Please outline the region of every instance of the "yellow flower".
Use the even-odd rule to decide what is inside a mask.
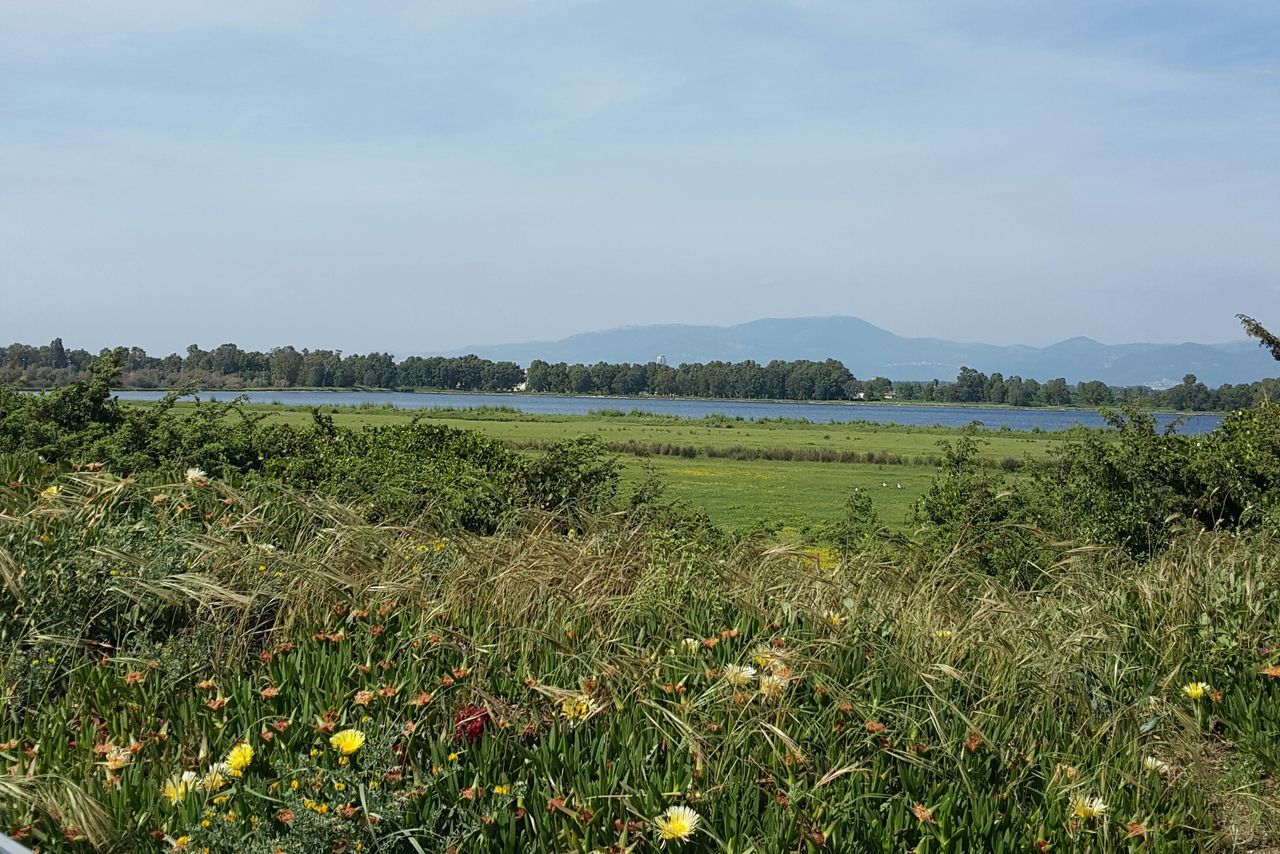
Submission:
[[[781,696],[786,687],[787,683],[785,679],[773,674],[764,674],[760,676],[759,685],[759,693],[767,700],[771,700],[776,699]]]
[[[347,729],[332,735],[329,741],[331,746],[345,757],[353,754],[362,747],[365,742],[365,735],[362,731],[354,729]]]
[[[775,660],[776,655],[773,649],[767,644],[760,644],[755,647],[752,653],[752,660],[756,666],[763,669],[771,667]]]
[[[297,790],[299,787],[299,782],[296,778],[290,782],[290,788],[293,790]]]
[[[672,806],[661,815],[655,819],[658,835],[664,841],[685,841],[696,831],[700,820],[698,813],[686,806]]]
[[[685,638],[683,641],[683,647],[686,652],[692,654],[696,654],[701,648],[701,641],[694,638]]]
[[[162,788],[162,794],[172,805],[184,799],[190,792],[197,780],[197,775],[191,771],[186,771],[170,778]]]
[[[227,763],[220,763],[211,767],[201,781],[202,788],[209,792],[218,791],[227,783],[223,773],[229,773],[229,767]]]
[[[495,785],[493,788],[493,794],[500,796],[504,796],[508,795],[510,791],[510,787],[506,785]]]
[[[203,819],[200,823],[201,827],[206,829],[210,827],[210,821],[207,819]]]
[[[460,756],[455,752],[451,752],[447,757],[447,761],[452,762],[456,762]]]
[[[228,802],[230,796],[223,795],[214,797],[213,802],[216,806],[220,806]]]
[[[940,629],[934,631],[934,637],[941,639],[947,639],[951,638],[953,634],[951,630]]]
[[[599,707],[595,700],[586,694],[575,696],[564,700],[561,705],[561,715],[574,724],[587,720]]]
[[[1206,694],[1210,693],[1212,689],[1209,684],[1202,682],[1192,682],[1183,686],[1182,691],[1186,696],[1192,700],[1197,701],[1201,700]]]
[[[51,485],[40,492],[40,498],[47,500],[54,498],[59,493],[60,489],[57,485]]]
[[[727,665],[723,671],[723,678],[732,685],[740,687],[747,685],[756,677],[756,670],[750,666],[732,665]]]
[[[1072,817],[1083,821],[1102,816],[1107,812],[1107,806],[1100,798],[1077,794],[1071,796],[1069,805]]]
[[[334,781],[333,786],[334,790],[340,792],[345,791],[346,787],[345,783]]]
[[[252,762],[254,754],[252,746],[246,742],[241,742],[231,749],[224,764],[232,777],[241,777]]]
[[[825,614],[825,618],[830,625],[834,627],[839,627],[844,621],[844,616],[834,611],[827,611]]]
[[[184,835],[174,839],[174,847],[179,850],[184,849],[189,845],[190,841],[189,836]]]

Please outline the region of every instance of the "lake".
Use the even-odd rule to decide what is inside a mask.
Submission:
[[[918,426],[962,427],[976,421],[991,429],[1060,431],[1078,425],[1094,427],[1106,426],[1102,418],[1095,412],[1085,410],[993,408],[847,402],[815,403],[693,399],[596,397],[520,394],[377,392],[369,391],[304,391],[282,390],[239,392],[210,390],[199,393],[200,399],[230,400],[244,394],[251,403],[312,407],[386,405],[404,409],[473,408],[487,406],[508,406],[530,414],[585,415],[600,409],[640,410],[647,413],[693,418],[715,415],[748,419],[793,418],[822,423],[841,423],[859,421]],[[1207,433],[1220,423],[1221,415],[1201,414],[1186,416],[1178,431],[1189,435]],[[117,394],[123,400],[159,400],[164,392],[120,390]],[[1156,417],[1162,426],[1179,416],[1160,412]]]

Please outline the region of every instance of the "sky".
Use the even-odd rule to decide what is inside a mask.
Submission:
[[[231,341],[252,349],[283,345],[424,354],[484,343],[556,339],[580,331],[649,323],[737,323],[765,317],[853,314],[899,334],[1036,346],[1083,334],[1106,342],[1239,340],[1238,311],[1280,327],[1280,10],[1275,0],[644,0],[450,0],[354,3],[295,0],[0,0],[0,342],[63,340],[92,350],[122,343],[164,353]]]

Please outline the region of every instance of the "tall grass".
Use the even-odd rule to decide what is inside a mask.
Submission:
[[[1280,544],[1267,534],[1185,534],[1157,558],[1139,563],[1115,550],[1064,545],[1032,586],[989,576],[958,556],[929,559],[932,549],[886,551],[872,540],[838,566],[750,537],[733,538],[621,513],[575,523],[531,514],[509,529],[483,539],[411,525],[369,525],[352,509],[272,485],[130,480],[87,470],[51,480],[38,466],[12,464],[0,489],[0,828],[46,850],[403,851],[656,850],[656,817],[675,804],[696,809],[702,822],[680,851],[1258,850],[1277,845],[1275,773],[1280,762],[1280,679],[1270,677],[1280,610]],[[185,770],[202,777],[242,741],[254,749],[241,777],[164,791]],[[329,738],[347,727],[366,735],[357,753],[341,758]],[[1108,811],[1089,819],[1072,815],[1072,796],[1099,797]],[[1182,690],[1199,681],[1211,687],[1198,701]]]

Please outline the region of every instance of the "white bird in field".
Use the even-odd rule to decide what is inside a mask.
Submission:
[[[901,483],[897,483],[896,489],[901,489],[903,488]]]
[[[887,487],[887,482],[882,482],[882,487],[888,488]]]

